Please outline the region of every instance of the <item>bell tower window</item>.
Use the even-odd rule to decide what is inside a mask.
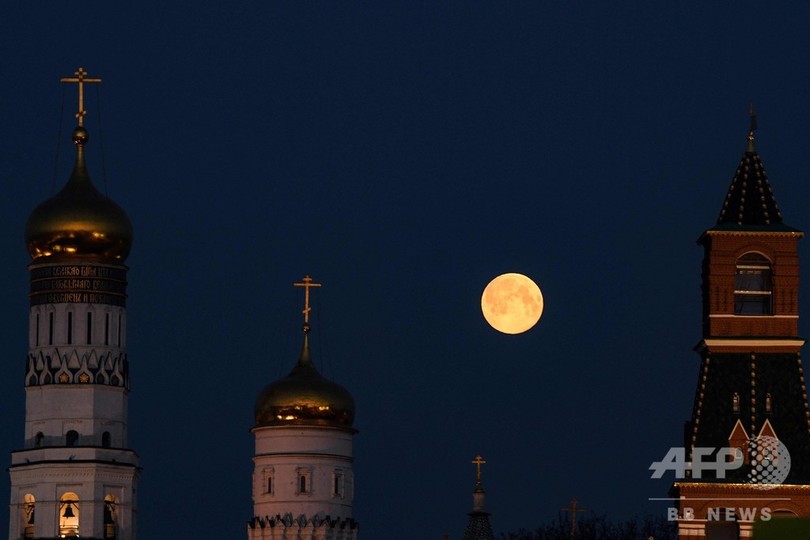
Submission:
[[[117,538],[117,501],[114,495],[109,494],[105,496],[104,503],[103,521],[104,529],[104,534],[103,538],[106,540],[113,540]]]
[[[23,535],[21,536],[25,539],[33,539],[35,536],[35,497],[31,494],[25,494],[24,497],[23,511],[21,516],[22,520]]]
[[[69,537],[79,537],[79,505],[78,496],[72,492],[66,492],[60,497],[59,514],[59,534],[62,538]]]
[[[734,297],[734,315],[772,315],[772,273],[770,261],[758,253],[746,253],[737,260],[736,269]]]

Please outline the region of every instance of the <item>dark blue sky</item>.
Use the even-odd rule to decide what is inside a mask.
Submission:
[[[689,417],[699,364],[692,347],[700,337],[700,233],[714,223],[745,144],[749,101],[758,109],[757,143],[786,223],[807,231],[810,169],[810,5],[744,2],[714,7],[697,2],[150,2],[18,3],[1,7],[3,57],[0,228],[2,403],[0,452],[22,445],[24,411],[23,370],[27,344],[27,262],[22,233],[28,213],[52,191],[58,133],[63,122],[55,183],[60,187],[69,177],[75,89],[67,88],[63,112],[60,79],[82,66],[105,83],[87,93],[90,175],[103,187],[102,146],[109,194],[128,211],[135,228],[129,287],[130,439],[144,467],[139,493],[140,538],[242,538],[251,513],[252,403],[264,385],[288,372],[298,353],[301,292],[290,285],[308,273],[325,285],[315,293],[313,352],[320,370],[352,391],[357,403],[355,514],[365,539],[460,538],[471,503],[476,452],[488,459],[483,476],[495,530],[504,531],[548,521],[575,496],[587,509],[620,518],[665,509],[647,498],[666,496],[669,480],[649,480],[648,465],[681,442],[682,424]],[[488,327],[479,312],[480,293],[493,276],[510,271],[526,273],[543,288],[547,308],[538,326],[525,335],[505,336]],[[0,509],[9,494],[0,488]],[[0,532],[9,517],[0,511]]]

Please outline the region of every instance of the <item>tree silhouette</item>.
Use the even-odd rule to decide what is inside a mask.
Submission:
[[[523,529],[513,532],[501,533],[498,540],[573,540],[632,540],[677,540],[677,523],[668,521],[664,516],[657,516],[645,515],[624,521],[613,523],[604,515],[578,518],[576,535],[572,536],[570,518],[560,513],[555,520],[548,524],[539,526],[532,531]]]

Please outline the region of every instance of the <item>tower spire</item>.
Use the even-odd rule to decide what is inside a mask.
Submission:
[[[289,375],[267,385],[258,396],[254,406],[256,452],[254,458],[253,517],[248,523],[248,540],[267,540],[271,538],[297,538],[310,540],[316,538],[339,538],[343,540],[357,540],[358,526],[352,517],[352,501],[354,492],[352,438],[357,431],[352,427],[355,411],[354,399],[346,389],[320,375],[311,361],[308,346],[310,303],[310,287],[321,287],[307,274],[301,282],[293,283],[294,287],[304,287],[304,334],[301,355]]]
[[[473,505],[472,512],[469,513],[469,521],[462,540],[493,540],[494,537],[489,519],[490,514],[486,511],[485,498],[485,492],[482,485],[482,476],[481,471],[482,465],[487,463],[479,453],[470,463],[476,465],[476,483],[473,493]]]
[[[86,169],[83,153],[88,131],[82,126],[84,114],[83,84],[101,80],[88,78],[81,67],[74,78],[64,78],[60,81],[79,83],[78,125],[72,133],[78,156],[69,180],[58,193],[39,204],[28,217],[24,236],[32,262],[28,266],[30,278],[29,346],[25,369],[25,436],[22,448],[11,453],[11,494],[8,538],[62,538],[67,537],[136,539],[137,489],[140,468],[137,454],[129,447],[127,419],[130,385],[126,338],[127,266],[123,265],[132,244],[132,225],[123,209],[95,189]]]
[[[796,230],[784,224],[760,156],[756,150],[754,140],[757,123],[754,107],[752,103],[749,108],[750,124],[747,140],[747,146],[733,177],[714,230],[764,230],[788,232]]]
[[[78,111],[75,116],[78,122],[78,126],[82,127],[85,114],[86,116],[86,111],[84,108],[84,83],[101,83],[103,79],[97,78],[86,78],[87,73],[83,67],[79,67],[77,71],[74,73],[75,77],[66,77],[60,78],[60,82],[65,83],[76,83],[78,86]]]
[[[750,102],[749,109],[750,125],[749,129],[748,138],[748,143],[746,151],[748,153],[756,153],[754,141],[754,133],[757,128],[756,114],[754,104]]]

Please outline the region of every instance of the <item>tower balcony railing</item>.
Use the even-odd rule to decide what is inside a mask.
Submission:
[[[128,449],[93,447],[74,446],[66,447],[42,447],[13,451],[12,456],[12,466],[47,461],[94,461],[117,462],[124,464],[137,464],[137,454]]]

